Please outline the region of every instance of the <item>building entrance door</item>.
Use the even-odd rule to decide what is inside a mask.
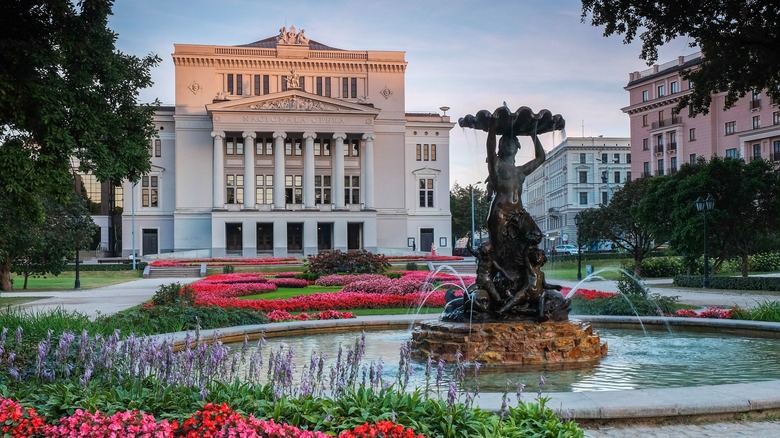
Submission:
[[[434,241],[434,229],[430,228],[422,228],[420,231],[420,245],[419,250],[423,252],[429,252],[432,250],[432,246]]]
[[[257,234],[256,243],[257,251],[261,252],[273,251],[273,223],[257,223]]]
[[[318,251],[328,251],[333,249],[332,240],[333,242],[333,223],[317,223],[317,231]]]
[[[225,223],[226,231],[226,251],[242,251],[242,230],[241,223]]]
[[[303,223],[287,223],[287,247],[288,251],[295,252],[299,252],[303,250]]]
[[[359,250],[363,248],[362,231],[362,223],[348,223],[347,228],[347,250]]]
[[[158,229],[142,229],[142,251],[143,255],[158,254]]]

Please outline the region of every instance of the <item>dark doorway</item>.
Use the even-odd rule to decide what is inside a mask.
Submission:
[[[257,251],[262,251],[264,252],[273,251],[273,223],[257,223],[256,243]]]
[[[432,250],[432,246],[434,241],[434,229],[430,228],[422,228],[420,231],[420,245],[419,250],[425,252],[429,252]]]
[[[359,250],[363,248],[362,229],[362,223],[348,223],[347,228],[347,250]]]
[[[328,251],[333,249],[333,223],[317,223],[317,231],[318,251]]]
[[[226,231],[226,251],[242,251],[242,242],[243,238],[242,233],[242,223],[225,223]]]
[[[158,229],[142,229],[142,247],[143,255],[158,254]]]
[[[302,251],[303,247],[303,223],[287,223],[287,247],[288,251]]]

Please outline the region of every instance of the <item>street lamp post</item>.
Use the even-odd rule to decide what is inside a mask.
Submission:
[[[579,227],[580,223],[580,219],[579,214],[576,214],[574,218],[575,225],[577,233],[577,259],[578,263],[577,276],[578,281],[582,280],[581,263],[581,252],[580,235],[580,231]]]
[[[474,186],[482,182],[477,182],[470,185],[471,197],[471,246],[473,250],[477,247],[474,245],[475,233],[475,209],[474,190]]]
[[[76,238],[75,261],[75,276],[74,289],[80,289],[80,271],[79,264],[80,266],[79,251],[79,236],[80,227],[81,223],[80,218],[77,218],[76,223]]]
[[[708,194],[706,200],[699,196],[695,202],[696,209],[703,214],[704,247],[703,250],[704,263],[703,282],[703,288],[709,288],[710,286],[709,263],[707,249],[707,212],[713,210],[715,201],[711,194]]]

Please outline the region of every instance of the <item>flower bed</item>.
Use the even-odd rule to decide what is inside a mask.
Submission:
[[[711,307],[698,312],[691,309],[681,309],[673,314],[667,316],[694,318],[724,319],[732,319],[733,309],[725,309]]]
[[[465,259],[461,256],[427,255],[429,256],[421,255],[406,255],[404,256],[387,256],[387,261],[391,263],[398,263],[414,261],[459,261]]]
[[[150,263],[150,266],[157,267],[195,266],[205,263],[211,265],[221,266],[222,265],[239,265],[243,266],[262,265],[293,264],[300,264],[302,261],[293,257],[279,258],[268,257],[270,258],[215,258],[193,259],[182,259],[156,260]]]
[[[293,321],[320,320],[345,319],[350,319],[355,317],[353,313],[349,312],[340,312],[333,310],[328,310],[312,314],[309,314],[304,312],[297,315],[292,315],[288,312],[283,310],[273,310],[266,314],[267,318],[272,322]]]
[[[382,274],[331,274],[320,277],[315,281],[315,285],[322,286],[344,286],[351,283],[359,281],[381,280],[388,277]]]
[[[223,307],[234,307],[258,310],[269,312],[274,310],[297,311],[309,311],[339,309],[367,309],[390,308],[407,308],[419,305],[425,294],[417,293],[403,295],[393,294],[378,294],[354,292],[335,292],[310,295],[295,296],[288,299],[256,300],[245,300],[229,297],[207,296],[203,297],[199,295],[196,299],[196,305],[211,305]],[[444,298],[445,290],[438,290],[429,296],[423,305],[427,307],[443,307],[445,303]]]

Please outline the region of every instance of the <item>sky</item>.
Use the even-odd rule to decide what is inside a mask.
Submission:
[[[629,73],[650,68],[639,56],[640,43],[624,45],[622,36],[603,37],[603,30],[581,22],[581,2],[577,0],[495,0],[491,2],[444,0],[117,0],[108,26],[118,34],[117,48],[124,53],[142,56],[153,53],[163,58],[161,64],[152,70],[153,87],[141,91],[140,101],[174,104],[174,68],[171,56],[175,44],[240,45],[277,35],[282,25],[305,29],[308,38],[339,49],[405,51],[408,64],[406,74],[406,112],[440,112],[439,108],[447,106],[453,122],[465,115],[484,109],[492,110],[506,103],[512,110],[526,105],[536,111],[546,108],[566,119],[566,136],[629,136],[629,117],[620,110],[628,104],[628,93],[624,90]],[[484,133],[455,126],[450,133],[450,182],[466,185],[483,180],[487,172],[484,162]],[[696,52],[683,37],[666,45],[659,51],[659,64]],[[562,140],[561,132],[541,138],[546,150],[551,149]],[[531,158],[531,142],[525,142],[516,160],[520,163]]]

